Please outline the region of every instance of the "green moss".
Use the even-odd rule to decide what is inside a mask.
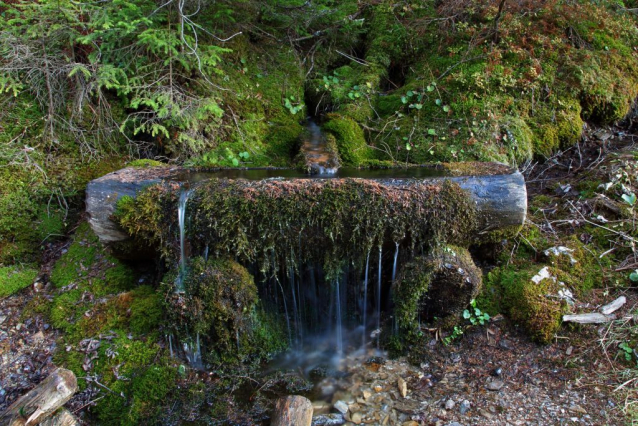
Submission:
[[[564,149],[572,146],[579,142],[582,136],[584,123],[581,117],[582,109],[580,105],[577,101],[572,100],[564,102],[564,108],[557,114],[557,134],[560,143],[560,147]]]
[[[58,288],[86,279],[87,275],[88,267],[94,263],[96,259],[97,249],[96,250],[97,237],[91,232],[87,223],[84,223],[77,231],[73,242],[59,260],[55,264],[51,273],[50,280]]]
[[[554,124],[544,124],[534,130],[534,138],[533,142],[534,148],[534,153],[539,156],[545,157],[549,157],[558,150],[560,146],[560,142],[558,134],[558,130]]]
[[[30,268],[26,268],[17,266],[7,266],[5,267],[0,267],[0,297],[7,297],[17,292],[22,289],[27,287],[33,283],[38,274],[38,270]]]
[[[335,137],[340,157],[345,165],[357,166],[367,159],[371,157],[370,149],[367,145],[363,131],[355,120],[335,114],[327,114],[327,121],[323,127],[324,131],[332,133]]]
[[[159,161],[148,159],[138,159],[130,162],[126,164],[126,167],[142,168],[153,167],[167,167],[168,165]]]
[[[526,269],[511,267],[491,272],[487,275],[485,291],[479,301],[481,307],[492,314],[503,312],[509,315],[512,320],[522,325],[530,336],[535,340],[542,343],[549,343],[553,339],[561,324],[562,316],[566,311],[565,303],[550,295],[557,295],[559,288],[559,284],[551,278],[544,279],[537,283],[531,280],[543,266],[533,266]]]
[[[257,262],[266,270],[272,267],[272,252],[280,254],[287,267],[295,267],[311,260],[333,268],[345,259],[359,260],[367,248],[383,243],[388,235],[398,241],[408,238],[414,250],[439,243],[467,244],[472,238],[472,230],[476,225],[475,206],[471,198],[458,185],[448,181],[434,187],[429,182],[408,182],[405,187],[355,179],[271,181],[250,182],[211,179],[197,188],[189,200],[189,209],[194,212],[188,231],[188,238],[193,252],[202,252],[206,246],[218,256],[232,256],[245,263]],[[125,229],[133,235],[139,233],[154,241],[162,242],[162,251],[172,260],[178,259],[175,250],[178,239],[175,212],[176,194],[167,195],[168,187],[148,188],[121,213],[131,219],[123,223]],[[173,204],[161,209],[149,205],[154,196],[156,204],[172,198]],[[300,235],[303,249],[293,258],[286,255],[290,248],[299,246]],[[155,218],[155,211],[164,211],[163,215]]]

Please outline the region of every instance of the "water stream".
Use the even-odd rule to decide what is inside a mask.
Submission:
[[[185,253],[185,229],[186,207],[188,199],[191,193],[191,190],[183,188],[180,194],[178,205],[178,223],[180,235],[180,249],[179,270],[176,285],[176,292],[184,293],[184,281],[186,273],[186,261],[187,261]]]

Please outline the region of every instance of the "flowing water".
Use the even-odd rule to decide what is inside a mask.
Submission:
[[[191,193],[191,190],[183,188],[180,194],[178,205],[178,223],[180,235],[180,249],[179,270],[176,285],[176,292],[184,292],[184,281],[186,273],[186,261],[187,261],[185,253],[185,229],[186,207],[188,199]]]

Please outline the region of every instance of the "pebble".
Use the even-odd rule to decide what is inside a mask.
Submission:
[[[401,395],[404,399],[407,395],[407,391],[408,392],[407,388],[407,384],[403,378],[399,377],[397,381],[398,388]]]
[[[342,414],[344,414],[345,415],[348,411],[348,406],[346,402],[339,400],[334,404],[334,408]]]
[[[487,389],[491,391],[498,391],[504,386],[504,382],[502,380],[498,379],[493,379],[493,380],[487,382],[486,389]]]
[[[448,410],[452,410],[454,408],[455,404],[455,403],[452,399],[448,399],[445,404],[445,409]]]
[[[480,409],[479,412],[482,416],[488,419],[492,419],[493,417],[493,415],[487,411],[483,409]]]
[[[3,316],[0,316],[0,324],[4,323],[7,317],[5,315],[1,315]]]
[[[493,370],[492,369],[491,375],[495,377],[498,377],[502,375],[502,368],[497,368]]]
[[[350,420],[357,425],[362,423],[363,417],[361,413],[359,412],[354,412],[356,413],[352,414]]]
[[[470,402],[467,400],[465,400],[461,402],[459,408],[459,413],[462,415],[464,415],[469,411],[470,407]]]
[[[573,350],[573,346],[569,346],[566,351],[566,355],[569,356],[572,354]]]

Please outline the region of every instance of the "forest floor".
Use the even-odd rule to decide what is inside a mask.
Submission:
[[[605,324],[563,326],[550,345],[532,343],[522,330],[500,315],[494,318],[484,327],[471,327],[461,338],[446,346],[433,335],[427,359],[418,366],[410,365],[406,360],[348,359],[347,375],[326,384],[337,390],[327,403],[316,402],[316,414],[338,411],[337,407],[345,408],[344,419],[356,424],[444,425],[563,424],[614,425],[630,423],[635,412],[638,378],[636,366],[625,362],[618,350],[619,344],[637,333],[638,293],[630,287],[607,287],[592,290],[585,300],[576,301],[578,310],[594,312],[601,306],[624,294],[628,302],[615,314],[616,320]],[[43,379],[55,368],[53,360],[58,334],[48,323],[45,314],[37,312],[37,299],[50,297],[51,286],[46,280],[52,264],[66,248],[65,243],[48,246],[40,276],[34,285],[12,296],[0,300],[0,412]],[[634,149],[634,137],[618,129],[589,129],[582,144],[542,163],[531,165],[525,170],[530,198],[576,186],[584,174],[593,172],[611,156],[630,155]],[[81,416],[87,402],[84,397],[70,401],[70,409]],[[342,424],[338,423],[320,423],[327,417],[316,417],[317,424]],[[570,190],[566,189],[565,200],[569,202]]]

